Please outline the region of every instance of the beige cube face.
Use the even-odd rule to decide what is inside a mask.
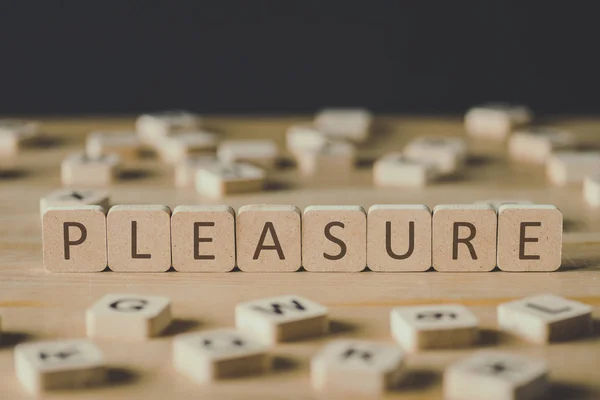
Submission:
[[[302,175],[311,176],[322,174],[326,174],[330,176],[346,176],[353,170],[356,159],[356,149],[354,145],[348,142],[328,140],[325,144],[318,149],[314,150],[300,150],[295,153],[297,165]]]
[[[325,109],[317,113],[314,120],[314,124],[316,128],[327,136],[336,139],[342,139],[360,143],[366,141],[370,134],[372,119],[372,115],[367,109]]]
[[[433,247],[432,254],[433,266],[437,271],[448,272],[478,272],[491,271],[496,265],[496,247],[497,215],[495,210],[488,204],[457,205],[437,205],[433,211]]]
[[[499,268],[505,271],[555,271],[561,266],[563,216],[559,209],[552,205],[507,204],[499,207],[498,223],[497,264]]]
[[[541,344],[558,341],[564,341],[589,334],[592,330],[592,307],[585,304],[549,294],[543,294],[505,303],[498,305],[498,324],[501,329],[514,334],[530,342]]]
[[[288,151],[293,154],[303,151],[317,151],[323,147],[328,141],[327,137],[321,132],[315,128],[310,126],[294,125],[286,131],[286,146]]]
[[[219,135],[215,133],[204,131],[190,131],[186,132],[181,132],[166,136],[161,140],[157,150],[162,160],[168,163],[177,164],[184,161],[191,156],[207,156],[214,155],[219,139]]]
[[[42,223],[43,261],[45,268],[52,272],[101,272],[107,267],[107,245],[106,236],[107,232],[105,210],[99,206],[65,206],[63,207],[51,207],[46,210],[43,216]]]
[[[497,140],[503,140],[509,135],[513,128],[529,123],[533,118],[532,112],[526,106],[501,103],[492,103],[471,108],[465,115],[465,128],[468,134],[477,138]]]
[[[546,167],[547,176],[551,183],[556,185],[581,184],[587,175],[600,171],[600,152],[572,152],[562,151],[553,154],[548,160]]]
[[[175,185],[178,187],[194,187],[196,173],[198,169],[204,166],[217,163],[217,159],[215,155],[194,155],[186,158],[175,165]]]
[[[137,340],[142,340],[157,336],[166,329],[171,322],[170,300],[166,297],[131,294],[107,294],[86,311],[86,325],[88,338],[103,338]]]
[[[439,348],[451,348],[471,346],[477,342],[479,336],[478,321],[474,314],[467,308],[461,305],[428,305],[424,306],[398,307],[391,310],[391,329],[392,335],[402,348],[410,352],[414,352],[426,349]]]
[[[196,189],[199,194],[214,198],[219,198],[227,195],[241,193],[262,191],[266,183],[266,172],[262,169],[246,163],[239,163],[229,164],[217,163],[203,166],[197,170],[195,178]]]
[[[359,340],[336,340],[327,344],[311,361],[311,382],[314,389],[323,392],[335,392],[364,395],[381,395],[388,389],[392,389],[396,387],[404,375],[404,354],[400,348],[390,344]]]
[[[542,398],[548,388],[548,367],[544,361],[529,358],[509,353],[486,351],[480,351],[449,366],[444,372],[443,382],[444,398],[451,399],[474,400],[530,400]]]
[[[464,167],[467,157],[467,147],[464,139],[456,137],[446,137],[422,136],[411,141],[405,146],[403,154],[406,160],[433,166],[434,170],[441,175],[455,174]]]
[[[367,266],[374,271],[391,272],[406,271],[426,271],[431,267],[432,261],[431,230],[432,218],[431,211],[426,205],[374,205],[369,210],[367,220],[368,227],[367,232]]]
[[[235,212],[231,207],[223,205],[205,206],[177,206],[174,210],[171,220],[172,244],[172,265],[179,272],[229,272],[235,267],[236,258],[235,243]]]
[[[40,199],[40,217],[50,207],[78,206],[93,205],[101,206],[105,212],[110,208],[110,199],[109,194],[106,190],[88,189],[59,189],[48,194]]]
[[[411,160],[406,157],[400,152],[389,153],[378,159],[375,163],[373,169],[373,176],[374,182],[377,186],[388,187],[420,187],[425,186],[437,177],[437,173],[433,164],[416,160]]]
[[[217,152],[217,156],[220,161],[226,164],[231,164],[239,162],[245,162],[268,170],[274,168],[279,156],[279,150],[274,140],[261,140],[255,139],[253,140],[231,140],[222,142],[219,146]]]
[[[236,327],[242,331],[250,333],[263,343],[273,344],[279,342],[291,341],[323,335],[328,332],[328,309],[321,305],[308,299],[295,295],[287,295],[250,301],[237,304],[235,312]]]
[[[305,209],[302,221],[303,225],[302,236],[302,260],[304,268],[308,271],[321,272],[358,272],[363,270],[366,266],[366,214],[363,208],[359,206],[310,206]]]
[[[247,205],[239,208],[236,226],[237,232],[237,265],[242,271],[251,272],[293,272],[298,270],[301,265],[301,212],[296,206],[288,205]]]
[[[549,127],[533,127],[528,129],[515,132],[511,135],[508,144],[508,151],[511,158],[518,161],[542,164],[550,157],[553,151],[561,149],[566,149],[574,147],[577,143],[576,137],[572,133],[565,130]]]
[[[111,154],[116,154],[125,159],[134,159],[138,157],[142,147],[142,143],[139,137],[133,132],[93,132],[86,138],[86,155],[93,160]]]
[[[587,176],[584,181],[584,197],[588,205],[595,207],[600,207],[600,172],[598,173],[594,173]]]
[[[111,154],[92,159],[83,153],[77,153],[71,155],[64,159],[61,165],[61,178],[64,185],[102,186],[112,184],[118,177],[121,161],[119,156],[115,154]]]
[[[107,217],[108,263],[111,270],[122,272],[165,272],[171,267],[171,238],[170,225],[171,213],[168,207],[161,205],[118,205],[111,208]]]

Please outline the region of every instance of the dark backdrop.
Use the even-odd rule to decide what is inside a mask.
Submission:
[[[361,1],[176,1],[157,3],[142,1],[89,1],[65,2],[41,0],[0,2],[0,114],[133,113],[149,110],[185,108],[201,112],[234,113],[309,112],[324,106],[365,106],[379,112],[424,113],[461,113],[472,104],[490,100],[522,101],[541,113],[597,113],[600,109],[598,8],[591,2],[551,2]]]

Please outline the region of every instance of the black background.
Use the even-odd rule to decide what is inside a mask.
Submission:
[[[270,113],[311,112],[323,106],[364,106],[378,112],[419,113],[460,113],[473,104],[492,100],[519,101],[542,113],[597,113],[600,108],[600,86],[598,81],[600,42],[598,8],[591,2],[551,2],[361,1],[183,1],[154,3],[140,0],[91,2],[26,1],[0,2],[0,114],[117,114],[177,108],[216,113]]]

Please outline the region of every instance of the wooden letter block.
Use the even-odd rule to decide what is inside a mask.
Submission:
[[[286,145],[289,152],[295,154],[300,151],[316,151],[323,147],[328,141],[326,137],[323,133],[311,126],[293,125],[286,131]]]
[[[396,272],[401,271],[427,271],[431,266],[432,253],[431,238],[431,228],[432,220],[431,211],[426,205],[373,205],[369,210],[367,220],[367,266],[374,271]]]
[[[541,399],[548,388],[548,368],[545,362],[535,359],[526,358],[522,356],[506,353],[486,351],[480,351],[449,366],[444,373],[443,382],[444,398],[452,400],[528,400]]]
[[[590,174],[585,178],[583,187],[584,197],[586,201],[590,206],[595,207],[600,207],[600,172]]]
[[[425,305],[427,306],[400,307],[394,308],[391,312],[391,331],[394,338],[406,351],[414,352],[426,349],[466,347],[476,343],[479,335],[478,321],[474,314],[467,308],[461,305]]]
[[[436,270],[445,272],[478,271],[492,271],[496,265],[496,249],[497,215],[493,207],[488,204],[477,204],[467,205],[437,205],[433,211],[433,249],[432,254],[433,266]]]
[[[506,204],[499,207],[498,222],[497,265],[503,271],[555,271],[561,266],[563,215],[556,206],[548,205]]]
[[[526,106],[499,103],[488,104],[472,108],[465,114],[465,128],[468,134],[474,137],[479,138],[498,140],[504,140],[514,128],[524,125],[530,122],[533,118],[532,112]]]
[[[323,146],[315,150],[298,150],[295,154],[298,167],[302,174],[309,176],[324,174],[335,177],[348,175],[353,169],[356,159],[356,146],[348,142],[328,140]]]
[[[565,151],[555,153],[549,158],[546,164],[546,170],[548,179],[555,185],[564,185],[574,183],[582,183],[585,177],[590,174],[600,171],[600,152],[570,152]]]
[[[64,159],[61,165],[61,178],[64,185],[100,186],[111,184],[118,177],[121,161],[119,156],[115,154],[111,154],[92,159],[83,153],[77,153],[71,155]]]
[[[195,156],[190,156],[177,163],[175,167],[175,185],[178,187],[193,187],[197,170],[202,167],[210,164],[217,163],[217,159],[215,155],[199,155],[201,156],[193,155]]]
[[[93,159],[97,159],[110,154],[116,154],[125,159],[134,159],[139,156],[141,149],[142,143],[139,137],[133,132],[93,132],[86,138],[86,153],[89,158]]]
[[[313,389],[324,392],[334,392],[374,396],[382,395],[386,390],[396,388],[405,374],[404,361],[404,354],[399,347],[390,344],[359,340],[336,340],[327,344],[311,361],[311,380]]]
[[[491,206],[498,212],[500,206],[507,204],[508,204],[530,205],[534,203],[528,200],[502,199],[491,199],[489,200],[483,200],[475,202],[474,204],[487,204]]]
[[[208,197],[217,198],[227,195],[240,193],[255,192],[263,190],[266,182],[266,172],[262,169],[246,163],[236,163],[230,165],[219,163],[202,166],[197,170],[195,179],[197,192]]]
[[[86,311],[86,325],[88,338],[104,338],[119,339],[142,340],[157,336],[168,327],[171,322],[170,300],[165,297],[130,294],[107,294]]]
[[[262,373],[269,369],[271,362],[265,345],[258,343],[250,335],[231,329],[219,329],[208,331],[179,335],[173,340],[173,363],[176,370],[182,374],[201,384],[206,384],[219,379]]]
[[[375,163],[373,169],[373,178],[374,182],[377,186],[388,187],[421,187],[427,185],[439,175],[434,164],[409,159],[398,152],[393,153],[389,153],[378,159]]]
[[[99,206],[83,206],[50,207],[44,212],[42,222],[43,261],[45,268],[52,272],[97,272],[102,271],[107,267],[106,217],[104,209]]]
[[[279,151],[274,140],[255,140],[231,140],[222,142],[219,146],[217,152],[217,156],[222,163],[231,164],[238,162],[245,162],[268,170],[274,168],[279,156]]]
[[[366,266],[366,212],[361,206],[310,206],[305,209],[302,221],[303,225],[302,236],[302,259],[304,268],[308,271],[321,272],[358,272],[363,270]]]
[[[111,207],[107,217],[108,263],[111,270],[122,272],[165,272],[171,267],[171,242],[170,221],[171,213],[168,207],[161,205],[119,205]]]
[[[324,109],[316,114],[314,121],[315,127],[326,135],[333,138],[350,140],[356,142],[365,142],[369,137],[372,119],[372,115],[367,109]]]
[[[218,134],[205,131],[196,131],[192,132],[185,132],[177,133],[164,137],[160,142],[160,146],[156,147],[158,152],[163,161],[173,164],[176,164],[183,161],[190,156],[209,155],[214,154],[219,138]]]
[[[230,206],[222,205],[199,205],[197,206],[177,206],[174,210],[171,220],[172,244],[172,265],[178,272],[229,272],[235,267],[235,212]]]
[[[542,344],[559,341],[563,341],[589,334],[592,329],[592,307],[585,304],[549,294],[544,294],[505,303],[498,305],[498,324],[501,329],[512,333],[530,342]]]
[[[201,118],[199,115],[190,113],[185,111],[167,111],[163,112],[141,115],[136,122],[136,130],[144,143],[151,145],[158,145],[163,138],[170,133],[195,130],[199,128],[201,123]]]
[[[329,327],[327,308],[317,303],[302,297],[294,295],[281,296],[239,303],[236,307],[235,314],[236,327],[241,330],[249,332],[262,342],[272,344],[279,342],[293,341],[326,334]]]
[[[68,340],[24,343],[16,346],[14,353],[16,376],[26,390],[33,394],[38,394],[43,391],[47,390],[80,388],[99,384],[105,381],[107,376],[104,358],[99,348],[89,340]]]
[[[288,205],[247,205],[239,208],[237,222],[237,265],[242,271],[251,272],[295,272],[301,267],[301,212],[296,206]]]
[[[464,167],[467,157],[467,147],[464,139],[456,137],[434,137],[425,136],[414,139],[407,144],[404,149],[404,155],[406,160],[413,161],[419,163],[433,165],[439,174],[444,175],[448,175],[456,173]]]
[[[39,125],[37,122],[9,119],[0,119],[0,156],[4,157],[13,156],[19,152],[21,145],[29,142],[39,136]]]
[[[45,196],[40,199],[40,217],[49,207],[64,206],[73,206],[96,205],[101,206],[106,212],[110,206],[109,192],[103,190],[89,189],[58,189]]]
[[[576,137],[570,132],[560,129],[549,127],[533,127],[528,129],[515,132],[511,135],[508,144],[508,151],[511,158],[518,161],[542,164],[550,157],[553,151],[571,148],[575,146],[577,142]]]

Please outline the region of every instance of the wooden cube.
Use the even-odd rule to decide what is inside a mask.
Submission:
[[[122,272],[165,272],[171,267],[171,240],[170,223],[171,213],[168,207],[161,205],[118,205],[112,207],[107,216],[108,263],[111,270]]]
[[[97,186],[110,185],[118,177],[121,161],[119,156],[115,154],[111,154],[92,159],[83,153],[75,153],[64,159],[61,165],[61,177],[63,185]]]
[[[506,271],[555,271],[561,266],[563,216],[559,209],[552,205],[505,204],[499,208],[498,221],[497,264],[500,269]]]
[[[528,200],[512,199],[491,199],[489,200],[483,200],[474,202],[474,204],[487,204],[491,206],[497,211],[499,210],[500,206],[507,204],[529,205],[534,204],[534,203]]]
[[[194,185],[196,173],[199,168],[211,164],[217,163],[217,159],[215,155],[194,155],[186,158],[175,165],[175,185],[178,187],[190,187]]]
[[[433,249],[432,254],[433,266],[437,271],[454,272],[469,271],[473,272],[482,271],[491,271],[496,265],[496,252],[497,214],[493,207],[488,204],[455,204],[453,205],[437,205],[433,211],[433,228],[432,241]]]
[[[246,163],[237,163],[229,165],[220,163],[204,165],[197,170],[195,180],[197,192],[208,197],[217,198],[232,194],[262,191],[266,183],[266,172],[262,169]]]
[[[32,394],[38,394],[42,391],[60,389],[70,389],[96,385],[105,381],[107,376],[104,358],[100,349],[92,341],[77,339],[37,342],[30,342],[17,345],[14,350],[15,370],[17,378],[26,390]]]
[[[157,336],[167,328],[171,322],[170,299],[160,296],[150,296],[134,294],[107,294],[86,311],[86,326],[88,338],[102,338],[136,340],[143,340]]]
[[[176,132],[187,131],[199,129],[201,124],[201,116],[185,111],[165,111],[163,112],[153,113],[141,115],[136,121],[136,130],[144,143],[151,145],[156,145],[168,134]]]
[[[248,334],[231,329],[219,329],[180,335],[173,340],[173,363],[176,370],[182,374],[201,384],[206,384],[219,379],[262,373],[270,368],[270,358],[264,345],[256,341]]]
[[[239,162],[245,162],[267,170],[275,168],[279,155],[279,151],[275,141],[271,140],[253,139],[247,140],[232,140],[224,141],[218,145],[217,156],[220,161],[226,164],[233,164]]]
[[[182,272],[229,272],[235,267],[236,260],[235,241],[235,212],[230,206],[222,205],[197,205],[195,206],[177,206],[174,210],[171,220],[172,244],[172,264],[175,270]]]
[[[213,155],[216,150],[219,138],[219,134],[205,131],[190,131],[169,135],[160,140],[157,150],[162,160],[168,163],[175,164],[183,161],[191,156]]]
[[[592,330],[592,307],[585,304],[549,294],[543,294],[501,304],[498,307],[498,324],[501,329],[514,334],[530,342],[541,344],[572,339],[589,334]]]
[[[139,137],[133,132],[93,132],[86,138],[86,155],[92,159],[97,159],[112,154],[116,154],[123,159],[134,159],[138,157],[142,149],[142,143]]]
[[[327,393],[341,393],[376,396],[382,395],[386,390],[397,388],[405,373],[404,359],[405,355],[399,347],[385,343],[361,340],[335,340],[330,342],[315,355],[311,361],[311,379],[312,385],[315,390]]]
[[[323,146],[315,150],[298,150],[295,154],[298,167],[300,171],[303,175],[311,176],[323,174],[330,176],[346,176],[354,169],[354,165],[356,161],[356,149],[354,145],[348,142],[328,140]]]
[[[320,131],[331,138],[348,140],[360,143],[366,141],[369,137],[373,116],[367,109],[354,109],[350,108],[346,109],[332,109],[325,109],[317,113],[314,120],[314,126]]]
[[[465,116],[465,128],[468,134],[474,137],[478,138],[498,140],[502,140],[506,138],[514,128],[528,124],[533,118],[533,113],[526,106],[504,103],[492,103],[470,108]]]
[[[405,147],[403,153],[406,160],[424,164],[432,165],[439,174],[444,175],[454,174],[461,170],[464,166],[467,158],[467,147],[464,139],[456,137],[445,137],[424,136],[411,140]]]
[[[58,189],[40,198],[40,217],[49,207],[64,206],[72,206],[95,205],[101,206],[106,212],[110,206],[110,199],[109,194],[106,190],[88,189]]]
[[[573,152],[562,151],[553,154],[548,160],[546,166],[547,176],[551,183],[558,185],[563,185],[577,183],[582,183],[585,177],[590,174],[600,171],[600,152]]]
[[[373,181],[377,186],[388,187],[421,187],[426,185],[432,181],[439,175],[434,164],[414,159],[410,159],[406,157],[399,152],[394,152],[387,154],[376,160],[373,169]]]
[[[432,219],[431,211],[426,205],[374,205],[368,210],[367,225],[367,266],[374,271],[390,272],[407,271],[426,271],[431,267],[432,261],[431,229]]]
[[[298,125],[294,125],[289,127],[286,133],[286,144],[288,152],[295,154],[300,151],[316,151],[323,147],[328,141],[327,137],[317,129],[311,126]]]
[[[584,180],[584,188],[583,186],[584,197],[587,203],[588,204],[593,207],[600,207],[600,172],[588,174]]]
[[[262,342],[272,344],[280,342],[293,341],[326,334],[329,328],[328,315],[328,309],[321,305],[308,299],[294,295],[287,295],[244,302],[236,305],[235,314],[236,327],[241,330],[250,333]]]
[[[366,266],[366,212],[361,206],[309,206],[304,211],[302,222],[303,226],[302,233],[302,260],[304,268],[308,271],[321,272],[358,272],[363,270]]]
[[[467,347],[476,343],[479,336],[478,321],[474,314],[467,308],[461,305],[443,304],[445,305],[432,305],[401,307],[394,308],[391,312],[391,331],[394,338],[406,351],[414,352],[426,349]]]
[[[577,144],[577,139],[571,132],[561,129],[550,127],[534,127],[518,131],[511,134],[508,144],[508,151],[511,158],[518,161],[544,164],[554,151],[572,148]]]
[[[509,353],[486,351],[480,351],[451,365],[444,371],[443,382],[444,398],[449,399],[474,400],[527,400],[540,399],[548,391],[548,365],[543,361]]]
[[[19,151],[22,145],[36,138],[39,134],[39,125],[37,122],[11,119],[0,119],[0,156],[6,157],[16,155]]]
[[[237,265],[242,271],[251,272],[295,272],[301,267],[301,212],[296,206],[288,205],[244,205],[239,210],[236,224],[237,252]]]

